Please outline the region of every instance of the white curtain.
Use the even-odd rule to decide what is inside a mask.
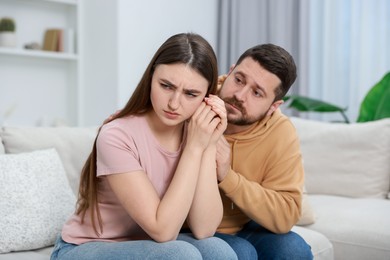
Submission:
[[[299,54],[295,52],[298,50],[299,30],[299,17],[295,14],[299,12],[299,0],[237,0],[219,0],[219,16],[217,54],[218,54],[220,73],[226,73],[230,67],[246,49],[258,44],[265,43],[272,43],[280,45],[291,53],[297,59]]]
[[[293,55],[298,66],[298,78],[289,94],[295,93],[330,102],[340,106],[348,108],[347,115],[352,122],[356,121],[361,102],[371,87],[381,79],[390,68],[390,0],[298,0],[294,1],[278,0],[220,0],[219,27],[220,39],[217,51],[221,70],[225,70],[237,57],[244,50],[256,44],[268,42],[272,42],[282,46]],[[325,114],[313,113],[305,113],[300,116],[329,121],[342,119],[341,115],[330,113]]]

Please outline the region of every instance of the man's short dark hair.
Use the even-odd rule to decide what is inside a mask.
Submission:
[[[286,94],[296,79],[297,75],[297,71],[295,63],[293,58],[286,50],[279,46],[272,44],[260,44],[262,45],[257,45],[245,51],[239,58],[236,65],[239,65],[245,58],[250,57],[255,61],[259,63],[261,67],[274,74],[281,80],[281,84],[275,91],[275,99],[274,101],[282,99]]]

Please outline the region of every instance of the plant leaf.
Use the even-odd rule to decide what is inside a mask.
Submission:
[[[388,72],[379,82],[372,87],[365,97],[361,105],[359,114],[357,122],[364,122],[378,120],[384,118],[390,117],[390,72]]]
[[[284,101],[291,100],[288,106],[289,108],[293,108],[299,111],[306,112],[310,111],[321,112],[342,112],[346,111],[346,108],[342,108],[333,104],[319,100],[302,96],[294,95],[289,96],[285,97]]]

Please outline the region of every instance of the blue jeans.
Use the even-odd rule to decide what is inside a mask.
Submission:
[[[291,231],[284,234],[275,234],[264,228],[253,221],[251,221],[245,225],[244,228],[235,235],[231,235],[218,233],[214,235],[224,240],[233,248],[236,253],[239,260],[244,259],[265,259],[269,260],[273,259],[278,260],[284,259],[293,260],[300,260],[313,259],[311,248],[305,241],[304,239],[297,234]],[[241,238],[249,242],[255,249],[258,255],[254,257],[253,253],[248,253],[248,246],[242,247],[243,243],[241,242],[237,243],[237,238]]]
[[[194,238],[191,234],[179,234],[177,240],[163,243],[158,243],[152,240],[142,240],[118,242],[89,242],[79,245],[72,244],[66,242],[59,236],[56,242],[51,256],[51,260],[102,260],[118,260],[127,259],[135,260],[158,259],[158,260],[207,259],[212,260],[217,259],[222,260],[233,259],[237,260],[237,256],[231,247],[224,241],[218,238],[214,237],[198,240]]]

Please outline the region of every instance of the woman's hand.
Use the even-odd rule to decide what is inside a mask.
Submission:
[[[208,115],[213,115],[211,123],[208,118],[206,122],[210,122],[210,127],[215,125],[211,132],[208,145],[203,152],[195,194],[187,219],[187,222],[194,236],[199,239],[213,236],[222,220],[223,214],[223,206],[218,186],[217,177],[217,147],[219,143],[218,139],[223,139],[223,132],[225,131],[227,124],[227,115],[224,103],[221,99],[214,95],[211,95],[207,98],[205,98],[205,107],[201,109],[204,111],[209,111]]]
[[[205,150],[209,144],[210,140],[221,121],[221,118],[217,114],[217,113],[213,111],[212,106],[206,104],[206,102],[202,102],[201,104],[190,119],[188,126],[187,135],[187,146],[199,147],[203,150]]]
[[[227,114],[225,105],[224,101],[217,96],[215,95],[209,95],[211,96],[205,98],[205,100],[206,104],[210,106],[213,112],[214,111],[215,112],[217,117],[219,117],[220,121],[213,133],[212,138],[211,136],[210,144],[216,144],[221,136],[222,136],[227,126]]]

